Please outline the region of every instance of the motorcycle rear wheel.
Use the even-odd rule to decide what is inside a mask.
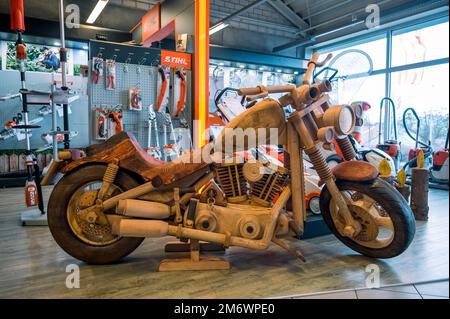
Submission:
[[[118,261],[130,254],[143,242],[144,238],[131,238],[119,237],[112,235],[109,226],[103,226],[91,224],[87,225],[83,224],[76,216],[76,212],[82,209],[79,207],[80,197],[88,192],[97,191],[102,182],[103,176],[106,170],[106,166],[97,164],[83,167],[74,172],[64,176],[55,187],[50,197],[48,207],[48,223],[52,236],[61,248],[72,257],[90,264],[110,264]],[[119,171],[112,187],[114,191],[113,195],[129,190],[139,185],[138,181],[130,175],[123,171]]]
[[[414,237],[416,228],[414,216],[408,204],[399,192],[394,189],[390,184],[380,179],[367,183],[361,183],[345,181],[337,181],[338,188],[345,197],[351,212],[355,219],[360,222],[363,227],[362,233],[354,238],[349,238],[342,235],[342,223],[335,204],[327,187],[322,190],[320,203],[322,215],[326,224],[337,238],[348,247],[368,257],[385,259],[395,257],[403,253],[410,245]],[[389,236],[383,239],[382,235]]]

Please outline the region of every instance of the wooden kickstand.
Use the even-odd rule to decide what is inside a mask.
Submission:
[[[229,270],[230,266],[229,262],[221,258],[210,257],[202,256],[200,254],[200,244],[198,240],[190,240],[189,246],[190,248],[190,258],[176,259],[166,259],[161,262],[159,268],[159,272],[180,271],[190,271],[213,270]],[[173,250],[166,247],[166,251],[173,251]],[[180,245],[179,243],[174,245]]]

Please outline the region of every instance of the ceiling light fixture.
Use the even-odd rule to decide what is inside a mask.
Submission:
[[[86,22],[89,24],[93,24],[97,19],[106,6],[108,4],[109,0],[99,0],[88,18]]]
[[[230,25],[224,22],[221,22],[217,24],[210,28],[209,33],[209,35],[213,35],[213,34],[218,32],[228,27]]]

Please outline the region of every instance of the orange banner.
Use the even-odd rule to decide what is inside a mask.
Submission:
[[[161,29],[161,8],[160,4],[157,4],[143,16],[142,21],[142,42],[144,42]]]
[[[184,68],[187,70],[191,70],[191,56],[190,54],[177,52],[162,50],[161,53],[161,64],[165,66],[169,66],[170,68],[174,68],[179,67]]]

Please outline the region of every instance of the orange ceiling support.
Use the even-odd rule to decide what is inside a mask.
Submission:
[[[209,35],[210,13],[210,0],[195,0],[195,50],[194,54],[195,58],[194,68],[195,72],[195,86],[194,105],[195,109],[194,124],[194,141],[195,147],[200,147],[206,143],[205,134],[207,127],[207,123],[209,111]]]

